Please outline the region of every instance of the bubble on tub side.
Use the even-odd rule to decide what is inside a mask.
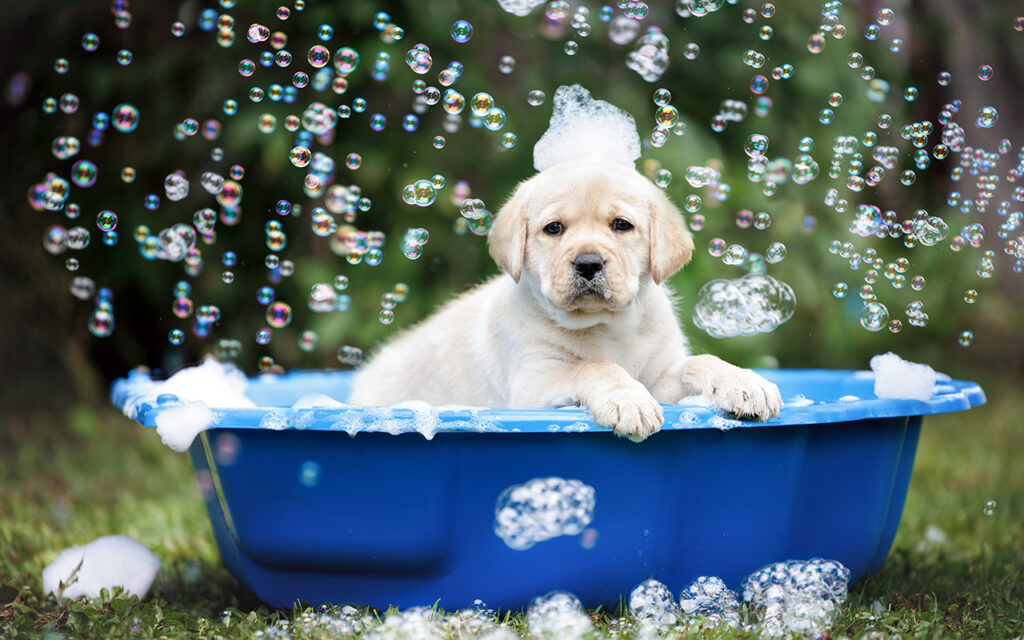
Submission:
[[[526,611],[526,622],[530,637],[536,640],[579,640],[591,632],[593,628],[590,618],[586,615],[578,598],[568,591],[555,590],[533,599]]]
[[[675,601],[673,594],[665,584],[653,578],[649,578],[633,588],[629,595],[628,604],[630,613],[640,622],[649,624],[657,629],[662,630],[669,628],[679,620],[680,612],[680,607]]]
[[[789,285],[765,274],[750,273],[739,278],[730,280],[720,279],[709,281],[700,289],[692,317],[695,324],[711,336],[717,338],[770,332],[788,320],[795,311],[796,297]]]
[[[824,633],[830,626],[839,606],[846,600],[850,574],[848,569],[839,561],[813,558],[806,561],[792,560],[770,564],[748,576],[743,582],[741,588],[744,602],[750,609],[762,636],[774,637],[787,636],[791,634],[811,635]]]
[[[679,603],[682,618],[686,621],[702,620],[714,627],[723,626],[737,628],[740,622],[739,609],[739,600],[737,594],[728,588],[720,578],[713,576],[699,576],[680,592]]]
[[[813,405],[814,401],[806,397],[802,394],[798,394],[790,399],[784,401],[784,406],[789,407],[803,407]]]
[[[527,483],[509,486],[498,496],[495,507],[494,532],[512,549],[525,550],[537,543],[559,536],[580,534],[593,520],[595,504],[595,489],[579,480],[556,477],[530,479]]]

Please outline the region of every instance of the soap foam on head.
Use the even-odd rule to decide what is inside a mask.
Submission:
[[[904,399],[912,399],[926,402],[930,400],[934,392],[938,374],[929,366],[904,360],[893,352],[874,356],[869,363],[875,375],[874,393],[879,398]]]
[[[633,166],[641,154],[641,145],[634,118],[630,114],[607,102],[593,99],[589,91],[579,85],[560,86],[554,93],[554,108],[548,129],[534,146],[534,167],[539,172],[569,161],[596,160]]]

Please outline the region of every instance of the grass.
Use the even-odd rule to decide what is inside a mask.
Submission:
[[[335,637],[340,628],[316,624],[316,610],[274,611],[263,606],[220,566],[215,544],[185,457],[163,447],[153,432],[139,428],[112,409],[100,406],[7,417],[0,438],[0,638],[42,637],[47,638],[169,637],[250,638],[261,632],[263,636]],[[983,379],[990,403],[968,413],[927,418],[901,526],[893,550],[881,572],[855,585],[828,637],[1011,638],[1024,635],[1024,451],[1024,401],[1012,381]],[[62,549],[113,533],[126,533],[145,543],[164,563],[148,598],[143,602],[116,592],[95,600],[58,601],[41,593],[41,571]],[[631,637],[631,626],[611,612],[591,612],[600,636]],[[681,637],[738,637],[736,631],[679,631]],[[512,613],[503,619],[525,637],[522,614]],[[998,502],[991,516],[983,513],[988,500]]]

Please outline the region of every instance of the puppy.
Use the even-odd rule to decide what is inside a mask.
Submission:
[[[578,161],[554,166],[521,183],[497,216],[488,238],[489,251],[504,273],[449,302],[429,318],[387,343],[356,375],[350,402],[363,405],[386,405],[408,400],[505,408],[539,408],[576,403],[588,409],[596,423],[634,441],[642,441],[663,426],[662,403],[674,403],[687,396],[702,395],[722,411],[763,420],[777,415],[783,404],[777,387],[752,371],[737,367],[710,355],[690,355],[664,281],[688,262],[695,246],[682,216],[662,191],[629,166],[596,161]]]

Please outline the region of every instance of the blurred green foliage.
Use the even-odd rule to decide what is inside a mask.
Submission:
[[[370,351],[379,341],[421,319],[445,300],[498,271],[486,253],[485,238],[454,231],[460,213],[451,200],[454,183],[463,179],[494,213],[518,182],[532,175],[532,146],[547,127],[554,89],[575,82],[633,114],[644,138],[654,126],[653,90],[667,87],[688,131],[659,148],[646,146],[641,166],[649,175],[666,168],[675,177],[666,190],[677,204],[692,192],[701,196],[706,224],[696,235],[698,250],[692,263],[671,279],[694,351],[710,351],[744,365],[865,368],[871,354],[892,350],[960,377],[993,366],[1020,373],[1020,282],[994,240],[995,212],[967,217],[945,204],[952,161],[932,163],[911,188],[899,185],[898,171],[912,166],[912,147],[897,134],[903,123],[928,120],[937,126],[928,147],[938,141],[937,113],[952,97],[964,98],[969,140],[993,150],[999,137],[1015,138],[1022,117],[1010,107],[1016,69],[1024,67],[1010,3],[990,3],[942,21],[928,2],[914,7],[896,2],[897,20],[876,43],[862,36],[876,9],[848,2],[840,15],[848,33],[814,56],[805,45],[821,20],[819,2],[779,7],[774,18],[743,23],[743,1],[701,18],[679,19],[671,2],[652,3],[645,24],[662,27],[670,43],[670,69],[651,84],[623,64],[630,46],[611,44],[597,4],[589,4],[592,34],[578,38],[568,24],[546,25],[539,9],[527,18],[512,17],[491,1],[309,2],[283,22],[274,16],[278,2],[241,2],[227,10],[212,2],[137,4],[129,29],[117,29],[107,2],[20,3],[5,10],[3,79],[9,84],[0,142],[12,155],[2,186],[2,214],[10,223],[3,237],[3,295],[15,319],[1,342],[11,408],[56,393],[95,398],[112,378],[139,364],[171,370],[196,360],[224,337],[243,343],[239,365],[252,372],[264,354],[287,367],[339,367],[334,352],[344,343]],[[359,96],[368,100],[367,111],[339,121],[330,143],[313,145],[336,160],[335,183],[358,186],[373,206],[354,221],[357,228],[387,233],[381,266],[350,265],[310,231],[310,212],[319,202],[302,194],[304,172],[287,161],[296,137],[282,123],[316,99],[335,109]],[[789,255],[767,272],[794,287],[798,302],[795,317],[771,334],[715,340],[694,327],[689,317],[698,289],[710,279],[742,275],[703,250],[714,236],[761,253],[773,241],[785,242]],[[137,224],[156,232],[215,202],[198,184],[202,171],[226,172],[233,163],[244,166],[242,217],[237,227],[218,224],[215,244],[198,244],[206,264],[201,274],[188,279],[180,263],[144,260],[133,237]],[[908,250],[901,239],[862,239],[847,232],[851,211],[863,201],[909,218],[919,207],[948,220],[951,239],[964,223],[983,221],[997,257],[997,278],[983,281],[975,273],[980,250],[950,251],[948,242]],[[465,72],[454,87],[467,97],[486,90],[508,114],[508,124],[496,134],[463,119],[459,131],[448,133],[440,104],[422,115],[416,133],[402,131],[401,119],[412,110],[414,73],[404,64],[405,52],[417,42],[428,44],[435,64],[424,80],[433,86],[448,61],[461,61]],[[66,174],[77,158],[89,158],[100,167],[96,186],[71,192],[93,237],[74,275],[63,268],[67,255],[49,256],[38,243],[45,226],[72,223],[59,213],[31,211],[24,193],[50,171]],[[905,327],[898,335],[861,329],[857,291],[866,268],[854,271],[827,247],[835,239],[877,249],[886,262],[904,255],[927,281],[924,291],[894,290],[882,276],[875,291]],[[247,100],[250,86],[288,85],[295,70],[313,71],[304,60],[321,23],[335,27],[328,48],[351,46],[362,58],[344,95],[302,89],[294,103]],[[845,189],[846,167],[836,181],[827,176],[834,137],[872,131],[901,149],[900,166],[877,187],[858,193]],[[808,185],[784,184],[769,198],[747,176],[743,143],[752,132],[770,137],[769,157],[796,157],[799,138],[811,135],[821,175]],[[291,303],[295,319],[263,348],[252,338],[265,321],[255,291],[268,282],[263,226],[271,218],[283,223],[288,242],[279,257],[295,262],[295,274],[274,285],[278,299]],[[86,329],[93,303],[77,301],[66,293],[72,276],[85,274],[113,292],[117,327],[111,338],[93,338]],[[294,60],[290,68],[259,67],[252,79],[239,76],[238,61],[268,48],[245,41],[252,22],[285,31]],[[223,318],[208,338],[198,338],[170,312],[175,281],[192,280],[195,304],[218,304]],[[88,146],[90,118],[127,101],[141,109],[140,127],[130,135],[108,130],[100,147]],[[310,287],[340,274],[350,277],[351,310],[320,315],[307,309]],[[732,192],[724,203],[685,182],[686,167],[710,164],[720,169]],[[434,205],[423,209],[402,203],[402,187],[438,172],[448,180]],[[793,78],[769,81],[770,112],[756,116],[749,79],[786,62],[794,66]],[[845,61],[857,50],[892,87],[884,104],[868,101],[865,81]],[[235,43],[227,48],[196,26],[200,11],[208,6],[234,18]],[[948,89],[934,83],[938,69],[969,69],[981,61],[995,65],[996,79],[982,87],[959,74]],[[174,127],[187,117],[222,121],[220,139],[174,138]],[[725,98],[749,103],[748,117],[715,134],[708,125]],[[411,289],[390,327],[377,322],[380,296],[402,281]],[[992,133],[968,127],[979,96],[1000,108],[1001,124]],[[93,221],[101,208],[118,212],[120,239],[116,247],[104,247]],[[416,262],[401,256],[400,239],[411,226],[428,228],[431,238]],[[192,181],[190,197],[176,204],[163,197],[163,177],[180,168]],[[83,141],[82,153],[70,161],[55,161],[48,148],[56,135],[75,135]],[[83,104],[76,114],[43,114],[42,101],[72,90]],[[406,31],[403,40],[387,44],[372,22],[381,9]],[[768,230],[741,229],[733,222],[739,209],[771,213]],[[923,300],[931,322],[923,328],[909,326],[901,310],[913,299]],[[844,96],[833,125],[821,125],[816,116],[833,90]],[[473,39],[459,45],[447,33],[459,17],[473,22]],[[240,257],[232,284],[221,282],[221,255],[230,249]],[[369,77],[378,51],[390,54],[390,77],[383,83]],[[822,202],[830,186],[851,202],[847,214],[838,214]],[[25,72],[32,81],[21,101],[10,96],[13,73]],[[310,354],[298,349],[298,335],[307,328],[319,334],[319,347]],[[300,214],[281,218],[272,209],[280,198],[302,206]],[[765,67],[754,70],[741,62],[747,48],[767,56]],[[88,30],[100,35],[99,51],[83,52],[79,39]],[[256,123],[264,112],[277,116],[277,131],[261,134]],[[966,350],[955,343],[961,329],[974,329],[976,344]],[[377,111],[388,117],[386,130],[374,133],[366,122]],[[175,327],[187,331],[183,347],[169,346],[166,335]],[[841,302],[830,294],[834,282],[847,281],[851,294]],[[525,95],[536,88],[548,94],[543,106],[528,106]],[[509,151],[498,142],[503,131],[515,131],[520,143]],[[697,60],[684,60],[681,47],[691,41],[702,47]],[[979,303],[970,308],[960,299],[969,286],[981,291]],[[148,192],[161,195],[161,208],[149,212],[141,205]],[[118,48],[131,49],[135,60],[124,68],[114,61]],[[500,73],[497,60],[506,54],[516,58],[513,73]],[[358,171],[345,168],[344,157],[354,151],[364,157]],[[220,108],[227,97],[239,101],[239,114],[227,117]],[[52,62],[61,55],[71,62],[67,75],[55,74]],[[875,125],[879,113],[891,114],[895,124],[886,132]],[[888,52],[888,41],[897,35],[907,42],[901,54]],[[130,185],[117,177],[125,165],[138,173]],[[902,100],[904,86],[921,90],[916,102]],[[169,33],[175,19],[188,27],[181,39]],[[762,23],[775,28],[770,41],[757,37]],[[580,43],[576,56],[563,52],[568,38]],[[976,43],[978,60],[955,43]],[[441,151],[429,143],[439,133],[448,138]],[[213,147],[224,149],[223,162],[210,160]],[[861,145],[866,172],[872,150]]]

